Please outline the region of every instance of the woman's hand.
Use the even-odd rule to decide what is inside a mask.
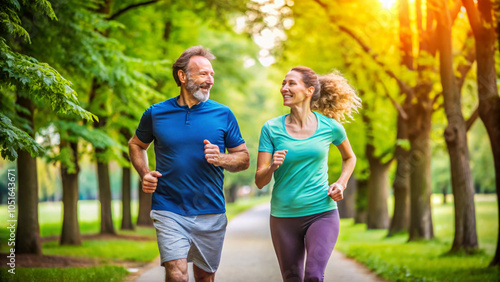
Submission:
[[[328,195],[329,196],[335,201],[339,201],[343,199],[343,191],[345,190],[345,186],[344,186],[341,184],[336,182],[329,186]]]
[[[282,150],[280,151],[275,151],[274,155],[273,153],[273,158],[271,166],[272,171],[274,171],[278,169],[280,165],[282,165],[287,154],[288,150]]]

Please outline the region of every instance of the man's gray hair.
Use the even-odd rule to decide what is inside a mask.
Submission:
[[[204,57],[209,60],[212,60],[216,58],[210,51],[202,46],[194,46],[185,50],[182,54],[176,61],[173,65],[173,76],[178,86],[182,86],[180,80],[178,76],[178,70],[182,70],[186,73],[188,72],[187,68],[191,57],[196,56],[200,56]]]

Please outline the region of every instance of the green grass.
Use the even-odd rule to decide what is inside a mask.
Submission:
[[[122,281],[129,274],[125,268],[116,266],[104,266],[102,267],[74,268],[23,268],[21,269],[16,267],[15,274],[8,273],[6,268],[0,269],[0,275],[2,281],[41,281],[45,282],[60,281],[68,281],[75,282],[80,281],[84,282],[91,281]]]
[[[102,263],[107,263],[116,260],[122,260],[143,262],[147,262],[151,261],[159,255],[157,244],[155,239],[148,241],[116,240],[84,240],[81,246],[60,246],[57,241],[53,241],[44,243],[42,248],[45,255],[54,255],[75,257],[82,258],[99,258]]]
[[[496,195],[476,195],[476,209],[477,229],[480,249],[476,254],[468,256],[463,254],[451,255],[447,254],[451,247],[454,231],[454,222],[453,203],[442,204],[442,196],[433,194],[433,218],[435,239],[429,241],[409,242],[407,233],[387,238],[387,230],[367,230],[365,224],[354,224],[352,219],[342,219],[340,236],[336,248],[347,255],[365,264],[382,277],[390,281],[498,281],[500,277],[500,269],[487,267],[495,252],[498,227],[498,215]]]

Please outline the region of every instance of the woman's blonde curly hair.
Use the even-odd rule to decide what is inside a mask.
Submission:
[[[346,121],[346,117],[353,119],[352,113],[358,112],[358,108],[361,108],[361,99],[356,95],[356,91],[349,84],[346,78],[342,76],[340,72],[335,70],[328,74],[324,75],[318,77],[311,68],[302,67],[296,67],[291,70],[301,73],[304,84],[308,87],[313,86],[315,89],[311,101],[311,109],[319,111],[324,115],[340,122]]]

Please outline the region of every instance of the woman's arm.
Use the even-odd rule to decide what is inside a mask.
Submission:
[[[274,171],[278,169],[281,164],[283,164],[286,154],[289,150],[284,150],[280,151],[276,151],[274,154],[266,152],[259,152],[257,162],[257,168],[255,176],[255,182],[258,188],[261,189],[270,182]]]
[[[337,181],[330,185],[329,189],[328,194],[333,200],[338,201],[343,199],[343,192],[346,188],[347,183],[353,172],[355,167],[356,161],[356,157],[353,151],[348,139],[346,138],[341,144],[337,145],[342,157],[342,167],[341,174]]]

